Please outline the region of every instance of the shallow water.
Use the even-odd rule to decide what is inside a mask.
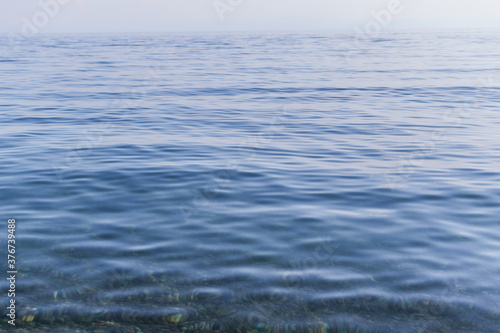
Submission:
[[[2,219],[16,218],[17,291],[17,327],[18,331],[147,332],[477,332],[499,332],[500,312],[499,146],[500,36],[492,32],[407,32],[354,43],[352,34],[313,33],[259,34],[41,36],[11,44],[4,38],[0,45],[1,173]],[[6,316],[7,297],[2,296],[1,332],[11,329]],[[2,291],[9,289],[5,279],[1,280]]]

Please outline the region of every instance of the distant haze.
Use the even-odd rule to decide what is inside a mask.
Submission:
[[[500,0],[359,0],[355,1],[337,0],[32,0],[14,1],[0,0],[0,32],[17,34],[91,32],[156,32],[179,31],[223,31],[246,30],[317,30],[366,28],[374,30],[444,28],[500,28]]]

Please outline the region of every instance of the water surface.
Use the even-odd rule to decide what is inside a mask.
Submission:
[[[222,34],[41,36],[11,45],[4,39],[0,45],[1,195],[3,220],[17,219],[17,330],[36,332],[307,332],[500,332],[500,228],[499,69],[500,36],[487,32],[438,32],[434,33],[393,33],[354,44],[352,33]],[[7,297],[2,298],[1,332],[10,330],[5,314]]]

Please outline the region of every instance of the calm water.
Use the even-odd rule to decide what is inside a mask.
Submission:
[[[498,33],[478,32],[394,33],[354,44],[352,33],[204,35],[42,36],[9,44],[4,37],[0,45],[1,174],[2,242],[6,248],[8,218],[17,219],[17,331],[33,332],[500,332],[500,169],[500,38]],[[6,252],[4,248],[0,331],[13,330],[6,320]]]

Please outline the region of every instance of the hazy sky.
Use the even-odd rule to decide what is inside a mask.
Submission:
[[[388,13],[392,7],[390,17],[381,14],[378,24],[384,29],[413,28],[500,28],[500,0],[295,0],[15,0],[0,0],[0,33],[24,33],[81,32],[90,32],[197,31],[244,30],[285,30],[340,29],[349,30],[358,27],[362,29],[371,21],[377,22],[372,13]]]

